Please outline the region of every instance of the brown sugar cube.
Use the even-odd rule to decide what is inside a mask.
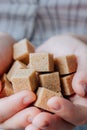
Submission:
[[[54,73],[42,74],[39,76],[40,80],[41,86],[51,90],[57,92],[61,91],[60,84],[59,72],[52,72]]]
[[[31,42],[26,39],[24,39],[18,42],[19,43],[14,44],[13,49],[14,54],[13,52],[13,57],[15,60],[19,60],[26,64],[30,63],[29,62],[29,53],[33,52],[32,53],[35,51],[34,46],[30,43]]]
[[[69,74],[76,71],[77,67],[77,63],[76,56],[74,55],[68,55],[66,56],[55,58],[55,66],[56,70],[58,70],[61,76],[62,75]]]
[[[33,53],[31,54],[30,55],[30,68],[33,68],[35,71],[40,72],[50,72],[54,71],[54,64],[53,55],[48,53]]]
[[[4,74],[3,79],[3,88],[0,94],[0,98],[6,97],[12,95],[14,93],[13,90],[12,84],[8,81],[6,74]]]
[[[52,97],[55,96],[62,97],[62,96],[61,92],[59,92],[57,93],[48,89],[43,87],[39,87],[37,91],[37,99],[35,103],[34,102],[34,106],[39,107],[37,108],[41,108],[50,112],[52,112],[47,105],[47,101]]]
[[[60,87],[62,87],[62,91],[63,95],[69,96],[70,95],[74,94],[74,90],[72,88],[72,81],[74,74],[72,74],[67,76],[66,76],[62,78],[61,77],[61,82],[62,86]]]
[[[7,75],[8,80],[11,81],[12,76],[14,75],[17,70],[17,69],[21,69],[26,68],[26,65],[19,61],[15,61],[12,66]]]
[[[13,90],[12,84],[9,82],[6,75],[4,75],[4,89],[7,96],[9,96],[13,94],[14,93]]]
[[[14,93],[24,90],[29,90],[33,91],[37,88],[38,82],[37,84],[37,79],[36,72],[34,70],[30,69],[18,69],[20,70],[16,71],[17,72],[13,75],[12,80],[13,87],[14,91]]]

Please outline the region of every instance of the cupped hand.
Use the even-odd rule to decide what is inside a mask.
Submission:
[[[53,37],[48,40],[38,48],[37,49],[36,51],[39,52],[49,52],[54,54],[54,57],[62,56],[71,54],[75,54],[77,58],[77,62],[78,66],[77,71],[73,79],[72,86],[75,92],[81,96],[86,96],[87,94],[87,69],[86,70],[87,64],[87,45],[83,42],[77,39],[72,36],[68,36],[66,35],[64,36],[60,35],[62,36],[57,36]]]
[[[21,92],[20,92],[11,96],[4,98],[0,99],[0,129],[15,129],[24,128],[29,124],[30,124],[34,116],[35,116],[41,111],[36,108],[30,106],[36,99],[36,97],[34,93],[30,91],[23,91]],[[10,66],[12,62],[13,58],[12,60],[13,54],[13,45],[15,42],[14,38],[11,38],[13,37],[9,35],[4,33],[0,33],[0,76],[2,76],[4,72],[6,72]],[[2,88],[2,83],[0,80],[0,93]],[[29,106],[31,107],[28,107]]]
[[[85,44],[81,41],[71,36],[67,36],[67,35],[65,36],[56,36],[52,38],[47,41],[36,50],[36,52],[46,52],[53,53],[55,57],[67,55],[71,54],[75,54],[77,58],[78,67],[72,83],[73,88],[76,93],[72,98],[69,98],[69,100],[63,99],[65,98],[55,97],[51,98],[48,102],[48,105],[50,108],[55,114],[53,115],[48,113],[44,113],[44,112],[37,115],[34,119],[31,125],[26,128],[26,130],[56,130],[60,129],[61,130],[66,130],[64,129],[70,130],[75,126],[82,125],[87,123],[87,101],[86,97],[87,93],[87,71],[86,67],[87,61],[87,45]]]

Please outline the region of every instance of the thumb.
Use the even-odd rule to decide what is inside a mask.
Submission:
[[[85,44],[84,46],[80,46],[77,50],[76,53],[78,65],[77,71],[74,77],[72,82],[72,86],[75,92],[81,96],[87,96],[87,47]]]
[[[48,105],[54,113],[61,117],[63,119],[67,121],[76,126],[86,124],[87,122],[87,107],[84,107],[79,105],[75,105],[69,101],[63,98],[58,97],[54,97],[52,98],[48,101]]]
[[[83,97],[86,97],[87,95],[87,70],[83,71],[85,70],[78,71],[80,70],[78,70],[74,77],[72,82],[72,86],[75,92],[79,95]]]

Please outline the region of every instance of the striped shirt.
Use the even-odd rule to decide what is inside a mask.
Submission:
[[[0,31],[6,32],[10,34],[17,40],[18,40],[22,39],[26,37],[27,38],[34,44],[37,46],[39,45],[46,40],[54,35],[58,34],[69,33],[83,34],[87,34],[87,28],[86,30],[87,22],[87,0],[0,0]]]
[[[83,34],[87,34],[87,28],[86,30],[87,24],[87,0],[0,0],[0,31],[9,33],[10,34],[17,40],[19,40],[25,38],[29,39],[35,46],[39,46],[41,44],[46,40],[54,35],[59,34],[70,33]],[[77,129],[77,130],[81,129],[82,130],[86,130],[87,128],[85,125],[84,127],[78,128]]]

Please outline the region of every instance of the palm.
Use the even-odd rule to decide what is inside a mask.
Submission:
[[[76,54],[76,52],[78,56],[78,52],[80,48],[83,49],[80,47],[83,47],[82,43],[84,43],[70,36],[56,36],[52,38],[51,38],[48,40],[43,44],[39,47],[37,48],[36,52],[48,52],[53,53],[55,57],[60,56],[72,54]],[[84,47],[85,49],[85,44]]]
[[[55,37],[54,37],[45,42],[45,43],[38,48],[37,48],[36,52],[48,52],[53,53],[55,57],[60,56],[72,54],[75,54],[77,57],[78,58],[80,57],[81,62],[82,61],[84,56],[85,58],[87,57],[83,55],[86,54],[83,52],[87,51],[86,46],[85,44],[78,40],[72,37],[68,36],[57,36]],[[87,107],[87,99],[79,96],[76,94],[71,98],[70,99],[71,101],[76,104],[82,105]],[[81,55],[82,53],[82,57]]]

